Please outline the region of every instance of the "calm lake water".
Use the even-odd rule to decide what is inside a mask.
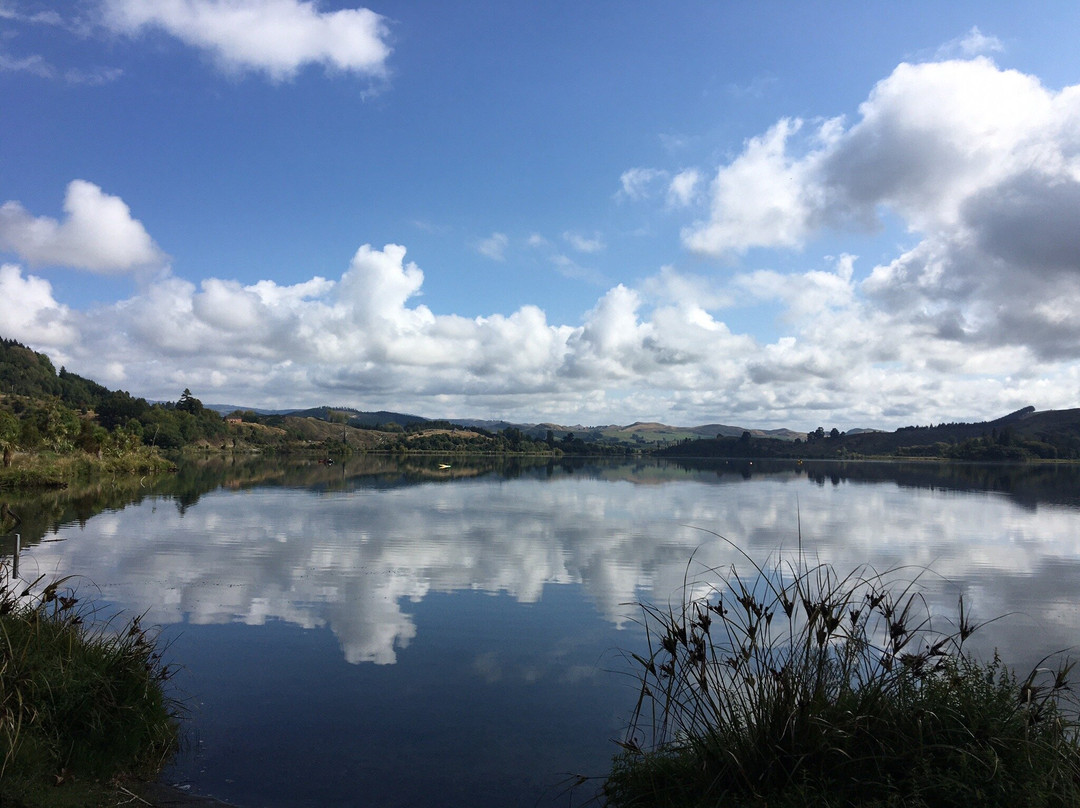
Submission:
[[[591,462],[524,463],[489,460],[356,458],[332,467],[226,460],[186,466],[167,480],[99,485],[10,502],[24,519],[21,576],[81,574],[80,592],[161,626],[168,658],[183,667],[174,681],[189,705],[184,748],[165,779],[243,806],[500,806],[581,805],[595,792],[591,783],[569,794],[564,788],[574,775],[604,776],[637,694],[622,653],[643,648],[632,602],[678,599],[687,571],[746,564],[739,551],[761,562],[798,548],[800,527],[804,554],[847,571],[862,564],[927,568],[922,585],[933,610],[951,614],[961,593],[981,618],[1009,615],[981,631],[982,650],[1028,666],[1049,652],[1080,644],[1080,469],[1070,466],[955,466],[883,464]]]

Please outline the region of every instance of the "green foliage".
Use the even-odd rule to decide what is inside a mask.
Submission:
[[[150,405],[143,398],[136,398],[123,391],[114,391],[102,396],[96,408],[99,423],[107,429],[112,430],[122,425],[128,424],[133,420],[137,420],[150,409]]]
[[[93,381],[69,372],[62,366],[57,376],[61,386],[60,399],[69,406],[84,411],[99,407],[102,400],[112,394],[107,388]]]
[[[1080,744],[1075,706],[1068,683],[1071,662],[1018,679],[996,656],[988,663],[977,662],[963,647],[976,628],[962,601],[949,631],[939,631],[915,581],[862,569],[845,576],[824,565],[808,567],[802,561],[753,568],[752,578],[709,570],[707,579],[687,581],[683,601],[675,608],[642,605],[650,652],[632,656],[642,688],[627,739],[604,788],[610,806],[793,806],[797,805],[958,806],[1074,806],[1080,804]]]
[[[16,448],[29,452],[46,450],[65,454],[78,450],[90,453],[132,451],[137,444],[130,439],[136,435],[148,446],[176,450],[196,442],[221,438],[227,431],[223,418],[215,412],[208,409],[186,387],[175,404],[153,405],[124,391],[113,391],[61,368],[58,375],[50,359],[12,340],[0,340],[0,392],[5,394],[0,412],[0,446],[8,460]],[[17,431],[10,425],[12,416],[18,421]]]
[[[59,396],[62,391],[62,385],[57,378],[54,366],[46,355],[37,353],[14,340],[0,338],[0,393],[26,396],[47,397]]]
[[[202,402],[193,396],[189,388],[185,388],[179,400],[176,405],[176,409],[196,416],[200,414],[204,408]]]
[[[93,611],[76,607],[80,600],[73,588],[63,588],[72,578],[63,578],[38,589],[41,579],[29,586],[12,578],[6,565],[0,565],[0,803],[37,804],[37,794],[74,781],[108,781],[121,776],[153,776],[172,752],[177,738],[177,704],[165,693],[164,684],[171,672],[162,662],[154,637],[136,618],[122,626],[106,625],[87,626]]]

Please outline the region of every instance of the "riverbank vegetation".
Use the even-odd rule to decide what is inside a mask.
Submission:
[[[0,804],[7,806],[87,806],[127,804],[135,799],[124,783],[153,778],[173,751],[177,737],[178,704],[164,690],[171,669],[163,662],[154,635],[135,618],[122,624],[114,620],[100,624],[66,577],[43,586],[41,579],[29,585],[12,576],[9,566],[0,564]]]
[[[1070,688],[1071,663],[1043,661],[1027,675],[1018,676],[997,657],[981,662],[968,652],[968,640],[977,628],[962,599],[950,621],[933,614],[916,581],[863,568],[845,576],[825,565],[807,566],[802,558],[766,568],[750,565],[748,575],[712,570],[686,584],[683,601],[670,608],[647,604],[641,607],[650,650],[630,657],[641,686],[634,718],[604,789],[608,806],[711,806],[789,808],[797,806],[1062,806],[1080,806],[1080,752],[1076,699]]]
[[[148,449],[141,449],[118,456],[100,457],[83,453],[62,454],[53,452],[23,453],[16,455],[11,465],[0,470],[0,490],[11,489],[34,489],[66,487],[79,480],[128,476],[138,477],[164,473],[175,467],[173,463],[155,451]]]

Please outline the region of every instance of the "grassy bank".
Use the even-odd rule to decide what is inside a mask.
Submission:
[[[964,646],[976,629],[962,599],[949,621],[933,615],[915,580],[862,568],[846,576],[827,566],[809,566],[800,559],[763,568],[747,561],[747,574],[714,570],[686,583],[684,600],[675,607],[642,606],[650,653],[630,656],[641,686],[634,719],[604,789],[609,806],[703,806],[791,808],[798,806],[1080,806],[1080,750],[1076,705],[1068,680],[1071,664],[1042,665],[1019,677],[996,658],[979,662]]]
[[[21,453],[16,455],[10,466],[0,468],[0,490],[63,487],[76,480],[97,476],[146,475],[164,473],[173,468],[173,463],[149,447],[117,456],[97,456],[81,452],[62,454],[47,452]]]
[[[177,737],[177,706],[163,689],[170,672],[162,662],[153,637],[135,618],[126,623],[94,623],[93,614],[70,587],[67,577],[41,587],[41,579],[32,586],[11,577],[8,567],[0,564],[0,804],[6,806],[112,806],[135,801],[124,784],[155,776],[172,751]]]

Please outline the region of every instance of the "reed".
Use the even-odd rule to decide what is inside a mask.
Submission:
[[[79,805],[107,803],[123,777],[145,778],[155,776],[176,745],[179,706],[166,692],[165,684],[172,671],[162,662],[155,636],[136,617],[124,623],[94,621],[94,611],[79,600],[68,576],[44,585],[41,577],[30,585],[12,577],[6,564],[0,564],[0,805],[65,804],[64,785]]]
[[[1080,752],[1076,703],[1069,685],[1070,661],[1044,662],[1020,678],[997,657],[979,662],[965,646],[978,627],[961,597],[950,620],[932,614],[917,575],[903,569],[880,573],[867,566],[843,575],[827,564],[810,565],[800,556],[759,566],[746,556],[745,571],[708,569],[685,580],[680,602],[670,607],[640,604],[648,653],[628,655],[641,688],[631,723],[603,789],[608,806],[1009,806],[1080,806]]]

